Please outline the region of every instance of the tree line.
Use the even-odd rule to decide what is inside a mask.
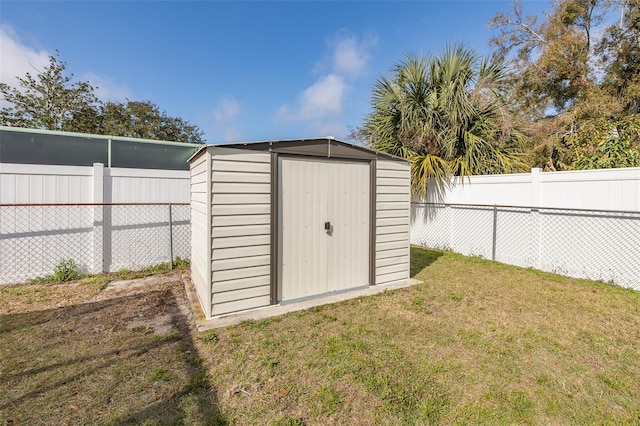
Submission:
[[[511,9],[497,13],[490,23],[496,33],[491,42],[494,51],[490,58],[482,57],[463,45],[449,46],[440,56],[418,57],[410,54],[392,68],[390,75],[379,78],[371,93],[371,111],[353,135],[370,146],[411,160],[414,190],[419,195],[424,194],[429,179],[442,183],[446,177],[524,171],[532,167],[543,167],[546,171],[640,166],[640,0],[556,0],[542,18],[524,13],[522,1],[515,1]]]
[[[96,88],[86,81],[74,82],[72,74],[66,75],[66,63],[60,59],[58,53],[49,57],[48,66],[34,75],[28,72],[24,77],[17,77],[19,87],[12,87],[5,83],[0,83],[0,92],[9,105],[0,109],[0,125],[42,129],[172,141],[192,143],[204,143],[204,133],[195,125],[181,118],[169,116],[151,101],[101,102],[95,94]]]

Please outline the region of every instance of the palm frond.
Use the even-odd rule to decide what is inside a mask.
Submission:
[[[445,182],[450,173],[448,162],[436,155],[417,155],[409,158],[411,162],[411,172],[412,192],[417,199],[424,199],[426,196],[429,182],[442,186]]]
[[[414,195],[425,196],[429,181],[442,182],[450,176],[466,176],[483,173],[505,173],[521,170],[524,163],[519,148],[524,137],[523,133],[514,127],[500,89],[507,76],[503,61],[479,57],[476,52],[462,44],[446,46],[441,56],[424,57],[410,54],[392,68],[391,75],[379,78],[372,90],[371,103],[373,110],[366,118],[364,128],[372,147],[410,160],[412,164],[412,182]]]

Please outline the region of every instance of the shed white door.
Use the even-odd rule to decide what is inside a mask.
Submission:
[[[370,168],[369,163],[327,160],[284,158],[279,159],[279,206],[278,301],[284,301],[362,286],[369,285],[370,246]],[[327,231],[324,226],[328,221],[332,229]]]

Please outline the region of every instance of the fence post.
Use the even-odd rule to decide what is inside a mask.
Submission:
[[[173,267],[173,247],[172,216],[172,206],[173,205],[169,204],[169,235],[169,255],[170,253],[169,267],[172,271]]]
[[[541,190],[540,181],[541,168],[531,168],[531,195],[530,204],[532,207],[531,211],[530,232],[531,243],[530,252],[530,266],[541,270],[541,237],[540,239],[541,229],[540,216],[538,207],[540,207]]]
[[[453,240],[452,236],[453,230],[452,231],[453,226],[452,225],[453,221],[452,214],[452,210],[449,204],[445,204],[445,217],[447,221],[446,248],[452,251],[457,251],[453,246]]]
[[[542,169],[540,168],[531,168],[531,196],[530,205],[536,207],[540,207],[540,197],[541,193],[540,180],[540,176]]]
[[[492,246],[492,260],[494,261],[496,260],[496,256],[497,234],[497,206],[498,205],[494,204],[493,211],[493,225]]]
[[[104,221],[103,214],[104,205],[93,206],[93,219],[92,223],[93,231],[93,259],[89,268],[91,273],[99,273],[104,272],[103,234]],[[95,204],[104,204],[104,165],[101,163],[93,163],[93,195],[92,202]]]

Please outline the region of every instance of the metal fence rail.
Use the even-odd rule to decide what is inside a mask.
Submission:
[[[413,203],[411,222],[411,243],[427,247],[450,250],[466,255],[477,256],[519,266],[530,267],[569,276],[605,281],[640,290],[640,211],[615,211],[491,205],[422,203]]]
[[[161,263],[172,263],[177,258],[188,259],[190,255],[190,240],[189,203],[107,203],[95,204],[81,203],[77,204],[0,204],[0,284],[18,282],[50,274],[62,260],[72,259],[82,273],[112,272],[122,269],[139,269]]]

